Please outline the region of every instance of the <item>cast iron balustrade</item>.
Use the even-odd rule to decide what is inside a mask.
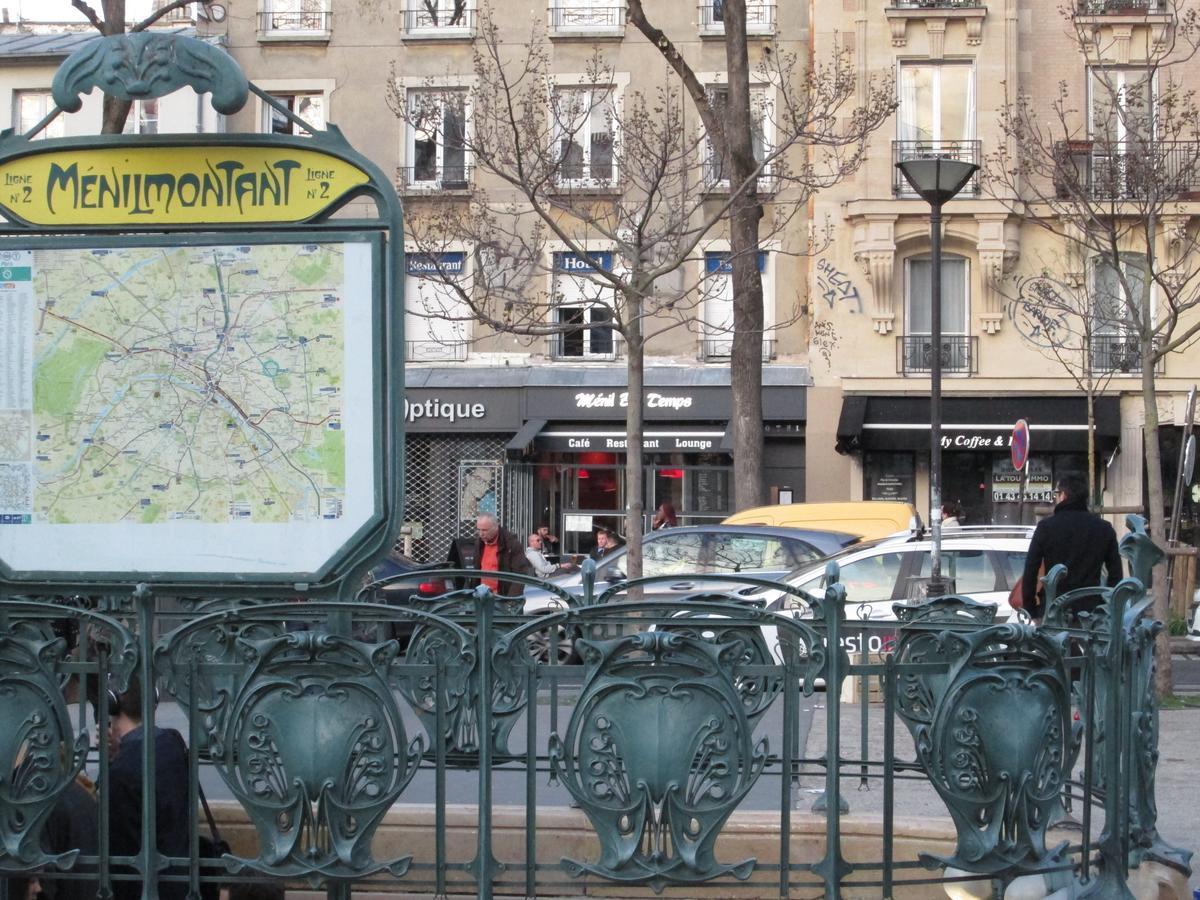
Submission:
[[[892,141],[893,181],[893,194],[899,197],[914,197],[918,196],[894,164],[910,160],[936,157],[981,165],[981,144],[980,140],[944,141],[909,140],[903,141]],[[980,191],[979,173],[977,172],[960,192],[958,196],[967,196],[978,195]]]
[[[1165,13],[1167,9],[1166,0],[1078,0],[1076,10],[1081,15],[1135,14],[1140,13],[1157,14]]]
[[[298,36],[328,34],[331,29],[332,12],[327,8],[322,9],[267,12],[259,12],[259,25],[260,33],[266,35],[294,35]]]
[[[978,340],[976,336],[958,335],[941,335],[941,364],[943,374],[976,374],[978,370]],[[932,338],[928,335],[912,335],[897,337],[897,370],[901,375],[930,374],[933,355]]]
[[[457,340],[426,340],[418,341],[408,340],[406,344],[406,362],[441,361],[465,361],[468,356],[468,346],[465,341]]]
[[[888,4],[891,8],[902,9],[949,9],[977,8],[985,6],[985,0],[892,0]]]
[[[448,8],[433,2],[433,11],[424,3],[414,0],[409,0],[403,12],[404,32],[407,37],[455,37],[472,35],[475,30],[475,10],[472,5],[464,3],[461,9]]]
[[[775,33],[775,4],[754,2],[750,0],[746,5],[746,26],[748,35]],[[720,0],[711,0],[711,2],[703,3],[699,6],[700,28],[702,33],[713,34],[724,34],[724,3]]]
[[[404,167],[399,170],[400,180],[398,187],[401,192],[410,194],[434,191],[467,191],[470,187],[473,170],[473,166],[462,164],[444,166],[430,166]]]
[[[1108,142],[1080,140],[1060,142],[1056,147],[1055,193],[1059,199],[1132,200],[1159,198],[1195,199],[1200,193],[1200,141],[1146,141]]]
[[[1091,368],[1094,373],[1104,373],[1140,375],[1142,371],[1142,360],[1139,342],[1136,336],[1125,334],[1103,334],[1091,336]],[[1155,374],[1163,374],[1165,370],[1165,360],[1161,358],[1155,362]]]
[[[733,337],[731,336],[705,337],[702,341],[702,358],[706,360],[713,360],[728,359],[732,356]],[[763,338],[762,357],[765,362],[775,358],[776,340],[769,338]]]
[[[1114,588],[1092,587],[1058,595],[1062,566],[1047,573],[1045,622],[996,621],[997,607],[954,596],[893,605],[895,620],[865,619],[831,563],[822,597],[745,574],[703,575],[705,586],[688,595],[685,570],[599,588],[589,561],[578,596],[526,576],[505,576],[551,598],[549,612],[525,615],[522,601],[471,586],[476,572],[422,570],[379,582],[341,600],[200,599],[164,603],[143,586],[128,596],[0,599],[0,772],[0,878],[36,871],[44,883],[89,877],[105,892],[138,865],[158,882],[198,887],[257,879],[384,894],[554,897],[625,885],[754,896],[834,896],[871,889],[884,896],[933,896],[944,879],[1008,882],[1019,876],[1052,872],[1074,896],[1126,897],[1131,868],[1150,860],[1187,876],[1191,854],[1170,846],[1157,831],[1154,786],[1159,740],[1152,646],[1159,631],[1144,584],[1162,552],[1149,541],[1142,519],[1133,516],[1120,548],[1132,575]],[[188,806],[198,811],[200,777],[234,848],[223,859],[161,856],[149,823],[143,823],[144,859],[83,854],[41,843],[43,823],[82,767],[99,781],[101,844],[108,847],[109,772],[86,731],[108,729],[108,703],[69,705],[63,685],[112,685],[118,691],[139,670],[157,682],[162,701],[144,692],[143,721],[181,730],[189,747]],[[842,831],[842,800],[857,804],[852,779],[884,802],[871,844]],[[897,824],[897,787],[939,796],[946,814],[923,817],[919,841]],[[462,586],[438,597],[397,601],[405,581]],[[813,786],[823,788],[815,830],[792,817]],[[810,746],[800,721],[808,708],[818,718],[824,746]],[[861,745],[842,740],[840,725],[851,718],[859,722]],[[594,840],[559,842],[565,821]],[[193,848],[206,827],[198,813],[189,823]],[[157,782],[151,769],[141,787],[152,802]],[[499,791],[503,772],[521,800]],[[1069,814],[1073,830],[1055,828]]]
[[[625,25],[625,6],[615,6],[591,5],[585,6],[552,4],[549,8],[551,33],[590,34],[594,33],[607,34],[621,34]]]

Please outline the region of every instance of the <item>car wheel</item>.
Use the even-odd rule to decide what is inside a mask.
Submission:
[[[578,636],[578,631],[559,624],[554,629],[556,636],[555,647],[551,646],[551,631],[549,627],[535,632],[527,636],[526,640],[530,655],[540,664],[570,665],[579,661],[574,641]]]

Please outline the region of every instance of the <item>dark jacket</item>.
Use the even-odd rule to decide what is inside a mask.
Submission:
[[[189,822],[196,819],[196,812],[188,807],[189,766],[186,745],[178,731],[155,728],[155,750],[156,842],[158,851],[166,856],[186,857],[190,854]],[[141,847],[142,808],[142,749],[144,729],[139,727],[124,736],[108,769],[110,850],[112,855],[135,856]],[[139,900],[143,888],[139,881],[113,880],[113,892],[116,900]],[[160,882],[158,888],[160,900],[185,900],[188,888],[185,882]]]
[[[497,539],[499,543],[499,571],[531,576],[535,574],[532,566],[525,555],[523,542],[513,533],[501,526]],[[460,557],[459,562],[462,568],[479,569],[483,551],[483,541],[476,538],[475,542],[457,541],[454,545]],[[518,582],[500,580],[497,593],[502,596],[523,596],[524,585]]]
[[[66,789],[50,812],[41,835],[41,846],[47,853],[58,854],[76,850],[83,856],[95,856],[98,851],[98,806],[95,797],[76,779]],[[91,879],[82,880],[56,877],[55,870],[40,874],[41,896],[45,900],[95,900],[99,887],[98,881]],[[27,876],[8,878],[9,897],[18,900],[25,898],[29,880]],[[76,863],[71,872],[95,872],[95,864]]]
[[[1106,585],[1116,586],[1123,574],[1115,531],[1108,522],[1088,511],[1084,501],[1064,501],[1055,507],[1055,512],[1037,525],[1028,550],[1022,581],[1022,592],[1025,609],[1035,618],[1040,618],[1044,611],[1037,595],[1039,567],[1044,563],[1046,572],[1059,563],[1065,565],[1068,571],[1059,583],[1058,590],[1060,594],[1077,588],[1101,585],[1102,566],[1107,572]]]

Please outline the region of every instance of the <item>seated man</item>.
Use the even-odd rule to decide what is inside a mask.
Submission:
[[[525,554],[537,575],[544,577],[549,577],[553,575],[574,571],[577,567],[570,563],[555,564],[549,561],[544,554],[544,537],[538,532],[533,532],[528,539],[528,545]]]

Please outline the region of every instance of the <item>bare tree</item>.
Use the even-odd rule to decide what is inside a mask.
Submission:
[[[848,53],[839,52],[830,64],[805,72],[771,42],[764,43],[757,73],[750,66],[747,38],[748,5],[758,14],[773,8],[764,3],[741,0],[719,0],[725,41],[728,90],[721,98],[706,90],[682,51],[664,31],[650,22],[641,0],[627,0],[629,19],[656,48],[679,77],[721,158],[727,162],[732,190],[728,226],[732,258],[734,336],[731,367],[733,453],[738,465],[734,502],[738,509],[758,505],[765,499],[763,482],[762,343],[764,312],[762,281],[754,259],[761,239],[760,225],[768,208],[778,208],[768,191],[761,190],[764,170],[753,140],[757,116],[750,82],[763,79],[783,86],[783,97],[773,119],[778,147],[802,146],[807,158],[786,172],[769,173],[777,189],[786,192],[787,204],[805,205],[812,194],[852,174],[862,161],[869,135],[886,121],[897,105],[890,83],[867,80],[859,97],[859,80]]]
[[[143,31],[174,11],[194,5],[204,7],[212,5],[217,0],[166,0],[141,21],[132,24],[126,23],[126,0],[100,0],[98,11],[93,0],[71,0],[71,5],[85,17],[91,25],[103,35],[110,36]],[[123,131],[132,103],[106,94],[103,101],[102,134],[118,134]]]
[[[1099,491],[1096,476],[1095,405],[1117,373],[1137,370],[1142,361],[1136,345],[1122,334],[1123,323],[1119,314],[1119,304],[1096,303],[1089,285],[1081,272],[1062,265],[1045,267],[1041,272],[1016,279],[1013,292],[1007,296],[1009,316],[1021,338],[1046,358],[1058,363],[1086,398],[1087,422],[1088,489],[1093,503],[1099,503]]]
[[[715,237],[736,203],[764,171],[787,177],[786,151],[795,140],[775,142],[756,157],[752,176],[739,182],[727,172],[709,134],[690,125],[680,88],[666,76],[654,91],[616,90],[613,69],[600,54],[593,55],[582,83],[558,84],[550,72],[547,44],[538,25],[527,40],[506,44],[494,17],[485,8],[480,15],[469,86],[446,88],[444,79],[404,87],[393,77],[387,100],[411,133],[412,156],[400,173],[401,189],[411,195],[407,224],[410,243],[428,264],[426,276],[443,288],[417,312],[442,321],[470,321],[531,341],[548,338],[560,348],[625,356],[628,384],[626,471],[631,576],[641,571],[640,540],[643,528],[643,424],[644,350],[647,342],[675,329],[720,334],[729,324],[705,318],[704,240]],[[439,263],[446,251],[466,249],[477,254],[476,277],[469,282]],[[779,234],[803,204],[782,205],[768,223],[769,234]],[[779,114],[759,98],[759,116]],[[758,244],[748,249],[756,275]],[[437,188],[420,199],[421,184]],[[728,257],[735,266],[740,252],[732,249]],[[561,287],[569,279],[569,298]]]
[[[1177,0],[1160,0],[1155,10],[1170,23],[1163,28],[1138,28],[1139,41],[1106,43],[1103,16],[1081,15],[1092,7],[1064,8],[1068,31],[1087,67],[1088,85],[1080,92],[1063,81],[1049,98],[1022,93],[1010,100],[999,121],[1007,141],[988,161],[990,189],[1030,223],[1058,238],[1066,258],[1076,253],[1084,283],[1107,285],[1092,292],[1091,316],[1111,321],[1135,348],[1144,413],[1144,448],[1151,534],[1161,544],[1167,539],[1155,370],[1160,361],[1190,345],[1200,333],[1200,269],[1196,264],[1200,235],[1190,205],[1200,193],[1200,111],[1191,85],[1200,37],[1200,15]],[[1170,653],[1165,638],[1157,647],[1159,693],[1171,691]],[[1162,590],[1155,592],[1155,614],[1166,621],[1169,599]]]

